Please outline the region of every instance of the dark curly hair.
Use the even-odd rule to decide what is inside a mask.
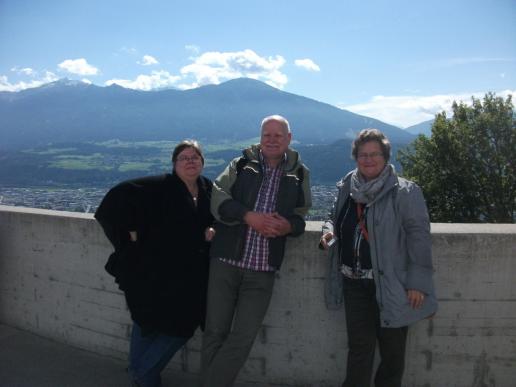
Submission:
[[[200,145],[196,140],[192,140],[188,139],[184,140],[177,144],[172,153],[172,163],[176,163],[178,155],[185,149],[188,148],[192,148],[201,158],[201,160],[204,167],[204,158],[202,150]]]

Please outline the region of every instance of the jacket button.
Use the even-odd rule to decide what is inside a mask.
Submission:
[[[385,320],[384,319],[384,324],[387,326],[389,326],[389,321]]]
[[[378,271],[379,275],[384,275],[384,274],[383,270],[380,270]]]

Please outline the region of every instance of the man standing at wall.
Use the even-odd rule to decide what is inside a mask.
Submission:
[[[261,123],[261,143],[244,150],[242,156],[234,159],[215,181],[212,194],[211,211],[217,220],[215,237],[212,243],[206,326],[202,348],[203,387],[228,387],[232,385],[249,354],[270,302],[276,270],[280,268],[284,255],[286,236],[300,236],[305,230],[304,217],[311,205],[309,171],[302,163],[297,152],[289,148],[291,133],[288,121],[279,115],[266,117]]]

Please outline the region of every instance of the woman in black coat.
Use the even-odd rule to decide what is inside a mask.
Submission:
[[[147,177],[122,182],[110,190],[104,198],[95,215],[115,249],[106,266],[106,270],[111,274],[124,292],[133,323],[128,370],[135,384],[141,386],[159,386],[161,382],[160,373],[172,357],[193,335],[198,326],[204,327],[206,291],[209,260],[209,243],[215,231],[210,227],[213,220],[210,210],[212,182],[201,175],[204,163],[202,152],[197,142],[186,140],[177,145],[172,154],[173,174]]]

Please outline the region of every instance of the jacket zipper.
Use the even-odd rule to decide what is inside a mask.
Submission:
[[[372,212],[372,221],[373,219],[372,225],[374,238],[375,246],[374,252],[378,276],[377,280],[378,284],[379,302],[380,312],[382,311],[383,307],[383,296],[381,283],[382,281],[382,277],[378,258],[378,254],[377,250],[378,246],[377,242],[376,233],[374,229],[375,225],[375,209],[373,205]]]

